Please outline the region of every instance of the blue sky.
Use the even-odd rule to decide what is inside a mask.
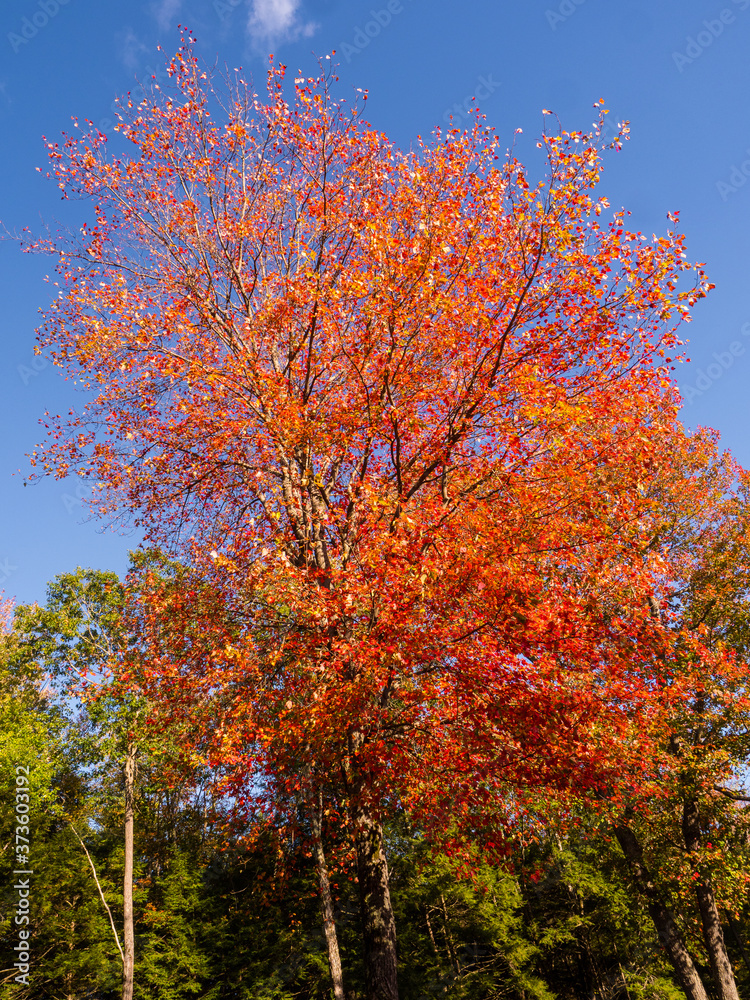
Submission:
[[[369,89],[368,119],[403,147],[428,134],[453,110],[458,119],[474,95],[499,135],[510,144],[515,129],[523,129],[518,152],[534,169],[540,167],[534,141],[543,124],[542,108],[554,109],[567,129],[586,128],[593,120],[592,103],[602,97],[614,118],[631,121],[632,140],[606,162],[601,189],[613,206],[631,210],[633,227],[647,234],[665,232],[667,212],[679,209],[691,259],[703,261],[716,287],[686,328],[691,361],[676,373],[686,397],[684,422],[714,426],[741,462],[750,465],[750,435],[747,430],[750,359],[750,0],[662,0],[654,2],[589,0],[463,0],[166,0],[138,3],[113,0],[15,0],[0,10],[0,220],[10,231],[59,224],[77,227],[85,217],[82,206],[61,202],[56,187],[35,169],[46,166],[42,136],[55,141],[74,116],[91,119],[107,132],[114,96],[133,89],[162,65],[158,44],[169,54],[178,46],[178,22],[191,27],[205,61],[244,67],[262,87],[269,51],[295,70],[313,74],[318,56],[337,50],[343,96],[359,87]],[[44,280],[52,261],[22,254],[15,243],[0,242],[3,437],[0,453],[4,513],[0,536],[0,587],[20,601],[42,600],[48,580],[79,565],[124,570],[128,552],[139,540],[86,521],[75,483],[46,482],[24,488],[27,456],[42,435],[37,422],[45,410],[60,412],[76,404],[75,392],[58,371],[33,355],[34,330],[51,293]]]

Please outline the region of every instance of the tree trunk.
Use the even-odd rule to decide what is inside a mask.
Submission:
[[[364,733],[353,725],[347,732],[348,753],[342,764],[348,799],[349,813],[355,844],[366,981],[366,1000],[398,1000],[396,937],[395,921],[389,891],[389,871],[384,851],[382,825],[373,808],[367,777],[362,771],[360,754],[365,741]]]
[[[461,969],[457,953],[456,952],[450,928],[448,913],[444,894],[441,893],[440,897],[442,906],[444,932],[450,960],[455,972],[456,978],[459,978],[461,974]]]
[[[701,919],[704,938],[714,981],[719,1000],[740,1000],[730,961],[726,950],[720,918],[712,887],[709,880],[698,878],[695,882],[695,888]],[[700,818],[697,800],[693,798],[687,798],[683,804],[682,828],[686,847],[694,855],[699,851],[701,844]]]
[[[132,736],[128,736],[125,762],[123,767],[125,790],[125,819],[124,842],[125,859],[124,865],[123,902],[124,907],[123,924],[123,949],[124,953],[123,974],[123,987],[122,996],[123,1000],[132,1000],[134,984],[134,933],[133,910],[133,872],[134,850],[134,796],[136,747]]]
[[[314,853],[318,875],[321,895],[321,910],[335,1000],[345,1000],[345,994],[333,905],[322,836],[322,792],[318,792],[317,797],[311,792],[310,809]]]
[[[442,965],[439,951],[437,946],[435,937],[429,915],[429,909],[427,905],[425,905],[424,912],[427,928],[435,956],[437,966],[438,974],[442,976]]]
[[[615,834],[625,857],[637,888],[647,901],[648,910],[661,942],[664,947],[676,973],[678,981],[688,1000],[709,1000],[698,972],[672,915],[669,909],[664,903],[643,860],[643,853],[641,845],[630,827],[622,824],[615,827]]]
[[[365,960],[367,987],[367,1000],[398,1000],[396,941],[395,922],[390,898],[388,867],[383,848],[382,824],[374,817],[370,806],[359,799],[353,806],[353,818]]]

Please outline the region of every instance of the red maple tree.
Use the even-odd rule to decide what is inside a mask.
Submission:
[[[100,485],[99,513],[133,516],[156,544],[179,546],[229,611],[206,616],[173,590],[151,602],[142,626],[156,644],[147,684],[179,709],[221,705],[219,724],[203,730],[214,760],[235,764],[262,756],[280,780],[304,783],[313,802],[333,779],[342,787],[356,850],[370,998],[397,997],[395,934],[382,832],[385,802],[405,801],[428,829],[447,825],[465,836],[495,838],[502,789],[614,780],[628,754],[635,768],[662,689],[657,651],[668,641],[649,604],[662,570],[642,549],[654,500],[649,488],[674,454],[677,400],[669,373],[678,323],[709,287],[701,269],[686,263],[682,237],[673,231],[653,240],[628,230],[622,211],[600,220],[607,199],[597,198],[604,110],[592,131],[543,135],[547,175],[536,185],[480,118],[470,133],[450,132],[406,155],[330,94],[333,74],[295,80],[293,99],[285,96],[283,67],[272,68],[263,101],[238,80],[222,104],[187,39],[168,67],[174,88],[123,101],[120,131],[130,155],[109,155],[106,137],[94,130],[48,147],[63,194],[91,197],[96,217],[75,242],[37,244],[58,254],[62,291],[47,313],[40,343],[90,394],[82,413],[50,420],[50,440],[34,458],[40,472],[81,473]]]

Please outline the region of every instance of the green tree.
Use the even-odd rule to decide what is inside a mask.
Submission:
[[[96,895],[91,893],[91,877],[62,806],[66,802],[81,808],[87,792],[72,743],[64,706],[55,698],[50,679],[38,661],[30,656],[17,620],[14,627],[0,638],[0,792],[2,800],[0,875],[3,891],[0,931],[4,967],[0,995],[22,1000],[73,995],[78,988],[111,987],[118,960],[107,921]],[[29,767],[30,819],[28,834],[31,877],[30,943],[32,956],[29,984],[17,984],[14,980],[12,949],[19,942],[14,924],[13,872],[15,858],[11,849],[15,835],[13,805],[17,764]]]

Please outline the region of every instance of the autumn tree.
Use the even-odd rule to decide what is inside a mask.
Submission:
[[[665,804],[657,844],[662,850],[662,879],[665,874],[682,909],[695,909],[716,995],[723,1000],[740,1000],[723,928],[740,910],[748,892],[746,844],[748,832],[743,785],[749,758],[750,699],[747,684],[750,561],[748,557],[748,475],[727,455],[718,455],[714,434],[703,431],[695,437],[696,446],[684,460],[702,468],[695,478],[701,487],[692,499],[681,490],[666,507],[653,545],[671,551],[673,572],[659,613],[671,621],[679,639],[674,652],[681,674],[689,678],[690,698],[680,706],[665,731],[663,749],[667,756],[662,800]],[[677,857],[667,845],[681,844]]]
[[[719,454],[716,433],[704,430],[676,439],[672,463],[649,488],[655,505],[641,521],[643,558],[661,569],[653,575],[654,590],[648,595],[652,614],[673,636],[662,652],[673,687],[683,688],[652,734],[650,768],[636,771],[617,785],[602,785],[584,791],[582,808],[590,823],[596,811],[628,864],[631,886],[646,906],[682,990],[690,1000],[705,1000],[711,993],[704,968],[708,966],[715,995],[725,1000],[738,1000],[739,995],[724,930],[741,911],[748,889],[746,870],[747,817],[742,807],[742,783],[748,760],[747,624],[748,620],[747,473],[727,454]]]
[[[222,94],[198,65],[189,37],[167,67],[173,87],[122,101],[119,132],[130,152],[117,156],[95,128],[48,146],[62,195],[91,198],[94,214],[77,239],[37,243],[57,255],[60,292],[47,313],[40,344],[89,394],[81,413],[49,420],[50,440],[33,458],[40,473],[78,473],[98,484],[97,512],[134,519],[152,540],[181,551],[230,609],[228,632],[206,617],[202,641],[162,644],[165,626],[155,616],[175,610],[173,598],[152,604],[142,626],[155,643],[150,671],[139,682],[184,713],[211,703],[222,713],[204,735],[213,764],[274,767],[281,782],[306,774],[314,798],[323,779],[338,782],[355,848],[370,999],[397,997],[396,934],[382,831],[388,803],[401,799],[432,831],[448,824],[472,838],[498,839],[503,788],[617,780],[624,746],[635,764],[647,751],[639,734],[657,715],[663,628],[648,607],[656,569],[641,553],[642,522],[652,505],[648,487],[671,460],[677,404],[669,374],[678,323],[709,287],[700,269],[687,264],[681,235],[643,238],[598,195],[603,109],[592,131],[543,135],[546,176],[536,184],[479,118],[470,133],[449,132],[404,154],[331,94],[334,75],[297,79],[287,98],[282,67],[271,68],[266,99],[237,80]]]

